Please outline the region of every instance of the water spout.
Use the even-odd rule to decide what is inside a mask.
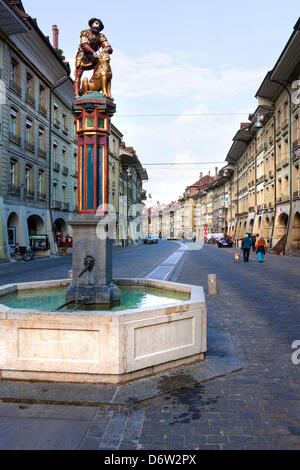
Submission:
[[[84,273],[88,272],[89,274],[89,284],[93,284],[92,277],[92,272],[95,266],[95,259],[91,256],[89,255],[85,257],[84,262],[84,268],[80,274],[79,273],[78,279],[80,279]]]

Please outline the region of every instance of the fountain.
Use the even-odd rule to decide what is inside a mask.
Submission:
[[[106,205],[108,201],[108,143],[110,131],[110,122],[116,108],[110,94],[111,72],[108,60],[112,50],[101,30],[101,21],[94,19],[90,22],[91,29],[81,32],[81,44],[76,59],[75,99],[73,104],[78,138],[78,179],[79,183],[77,216],[70,224],[73,230],[72,280],[47,281],[0,286],[0,375],[1,379],[35,380],[115,384],[151,375],[169,369],[203,360],[206,349],[206,306],[202,287],[148,279],[112,279],[112,242],[107,234]],[[80,80],[83,70],[94,67],[94,74],[89,83],[85,78],[80,92]],[[99,56],[95,53],[101,46],[103,53]],[[86,53],[90,62],[84,59]]]

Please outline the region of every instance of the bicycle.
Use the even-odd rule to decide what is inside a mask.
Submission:
[[[10,250],[10,255],[17,261],[21,261],[22,259],[25,261],[30,261],[34,259],[34,253],[31,247],[22,247],[18,246],[12,247],[11,245]]]

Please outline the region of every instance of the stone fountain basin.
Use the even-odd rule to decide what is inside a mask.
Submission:
[[[119,312],[99,311],[56,312],[10,308],[1,304],[1,297],[17,291],[62,287],[68,287],[70,280],[47,281],[6,285],[0,287],[0,379],[117,384],[152,375],[173,368],[203,360],[207,348],[206,337],[206,308],[203,287],[149,279],[119,279],[114,281],[118,286],[150,287],[189,294],[190,300],[153,307],[124,310]]]

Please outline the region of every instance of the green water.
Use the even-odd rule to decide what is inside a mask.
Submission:
[[[171,291],[167,291],[153,288],[139,287],[120,287],[121,295],[121,300],[119,304],[109,308],[102,306],[84,306],[79,310],[91,310],[122,311],[122,310],[156,306],[174,302],[179,303],[190,299],[190,295]],[[0,303],[12,308],[21,309],[27,309],[51,311],[57,309],[66,302],[65,288],[54,288],[52,289],[41,289],[29,291],[24,291],[11,294],[6,296],[0,297]],[[70,311],[75,305],[70,304],[59,311]]]

